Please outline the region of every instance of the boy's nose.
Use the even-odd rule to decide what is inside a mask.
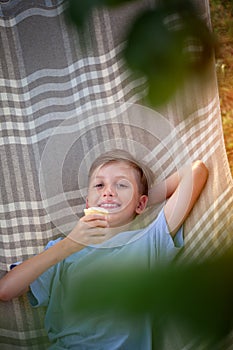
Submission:
[[[112,186],[110,185],[108,186],[106,186],[103,192],[103,196],[109,196],[111,197],[115,195],[115,192]]]

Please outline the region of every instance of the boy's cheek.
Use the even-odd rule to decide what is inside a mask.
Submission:
[[[98,199],[97,195],[93,195],[93,193],[88,193],[88,196],[86,200],[86,206],[87,208],[93,206],[94,206],[94,205]]]

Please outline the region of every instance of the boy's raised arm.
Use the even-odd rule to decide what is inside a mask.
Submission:
[[[184,166],[165,180],[151,189],[149,193],[149,204],[153,205],[166,199],[168,199],[164,207],[164,211],[168,226],[172,236],[174,236],[189,214],[204,187],[208,177],[208,170],[202,161],[199,160]]]

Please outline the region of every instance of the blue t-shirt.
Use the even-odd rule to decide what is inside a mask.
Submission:
[[[123,319],[119,324],[119,320],[107,316],[94,313],[90,316],[81,315],[77,313],[73,318],[67,312],[65,299],[69,297],[69,286],[71,286],[74,280],[78,282],[79,278],[87,271],[93,270],[100,271],[101,267],[105,267],[114,262],[122,264],[135,263],[143,268],[148,269],[161,262],[167,262],[173,259],[183,244],[183,229],[181,227],[173,240],[169,232],[163,209],[156,219],[149,226],[144,229],[120,233],[111,239],[111,244],[107,247],[101,249],[101,245],[93,247],[87,247],[76,253],[50,268],[31,284],[30,288],[29,299],[33,307],[43,306],[47,307],[45,318],[45,327],[52,345],[49,349],[57,350],[61,349],[90,350],[149,350],[152,346],[151,326],[149,317],[137,318],[129,320]],[[58,240],[49,242],[46,249],[57,243]]]

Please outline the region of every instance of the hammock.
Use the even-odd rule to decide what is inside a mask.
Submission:
[[[150,1],[138,2],[113,11],[103,9],[95,11],[83,35],[79,35],[76,28],[65,18],[65,4],[63,0],[13,1],[0,1],[0,104],[1,194],[0,276],[4,275],[12,262],[20,261],[40,252],[48,241],[67,233],[82,213],[85,195],[85,174],[89,165],[89,160],[107,148],[127,148],[134,153],[147,160],[159,179],[169,175],[181,164],[190,160],[202,159],[210,170],[208,183],[185,224],[185,249],[183,253],[185,258],[205,257],[221,252],[232,243],[232,203],[232,182],[224,145],[214,63],[214,58],[209,66],[205,82],[200,78],[191,79],[168,103],[154,113],[139,105],[145,95],[146,83],[142,78],[135,79],[127,69],[121,55],[124,32],[131,21]],[[47,349],[48,342],[43,325],[44,310],[35,310],[30,307],[26,297],[21,297],[10,302],[0,304],[0,349]],[[199,1],[203,17],[210,24],[208,0]],[[167,344],[168,349],[175,349],[174,344]],[[162,130],[156,128],[162,119]],[[145,113],[141,119],[138,114]]]

